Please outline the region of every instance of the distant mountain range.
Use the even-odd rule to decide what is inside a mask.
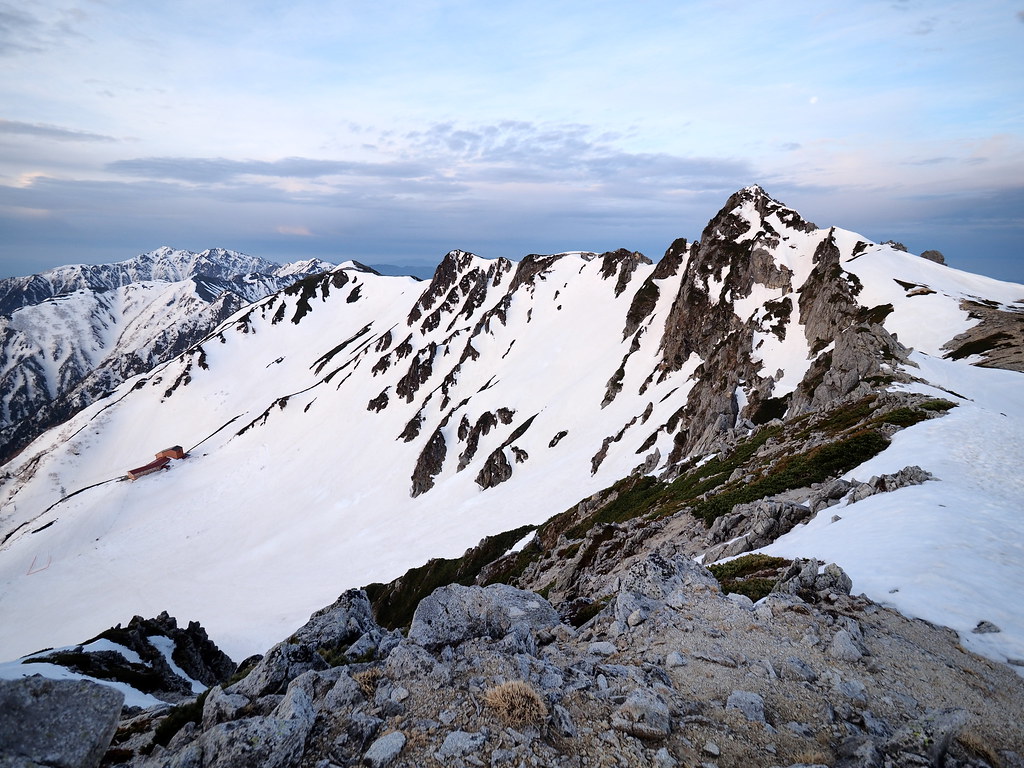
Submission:
[[[281,266],[264,259],[218,248],[196,253],[164,247],[123,262],[103,265],[75,265],[59,267],[34,276],[0,279],[0,462],[9,458],[45,429],[66,419],[82,408],[115,389],[121,382],[183,352],[237,310],[304,277],[333,268],[331,264],[314,259]]]

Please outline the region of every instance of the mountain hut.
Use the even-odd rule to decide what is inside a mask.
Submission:
[[[153,461],[143,466],[127,471],[127,478],[133,481],[145,475],[153,473],[165,468],[170,464],[171,459],[165,456],[159,456]]]

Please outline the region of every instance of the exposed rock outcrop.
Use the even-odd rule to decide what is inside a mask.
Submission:
[[[917,466],[910,466],[896,473],[873,477],[865,483],[838,479],[808,489],[804,492],[788,492],[777,498],[769,497],[751,503],[735,505],[730,513],[716,519],[707,533],[708,549],[704,555],[704,563],[710,563],[766,546],[798,525],[808,520],[821,510],[838,503],[849,494],[850,504],[876,494],[891,491],[912,485],[918,485],[934,477]],[[792,500],[794,496],[802,496],[802,504]]]
[[[225,682],[235,672],[236,664],[210,640],[205,630],[195,621],[181,629],[174,618],[163,612],[153,620],[136,616],[124,628],[119,625],[76,647],[35,654],[22,660],[26,670],[39,663],[52,664],[101,681],[127,684],[139,691],[173,703],[189,699],[203,687]]]
[[[964,300],[960,307],[968,312],[970,318],[979,321],[968,330],[958,335],[944,345],[944,349],[948,350],[945,357],[955,360],[974,357],[980,358],[975,365],[1019,371],[1024,371],[1024,305],[1003,307]]]
[[[124,695],[108,687],[82,680],[49,680],[38,676],[10,681],[0,679],[0,765],[21,768],[98,768],[117,728]]]
[[[505,586],[441,588],[421,603],[405,640],[373,628],[365,595],[352,591],[293,635],[288,644],[310,657],[361,632],[384,639],[357,662],[350,657],[317,667],[290,666],[271,688],[244,681],[207,697],[202,722],[184,727],[167,745],[128,759],[128,765],[155,767],[365,765],[377,766],[492,765],[584,766],[606,762],[629,765],[695,765],[712,758],[720,765],[828,765],[945,765],[949,768],[974,768],[982,757],[1018,766],[1019,723],[1024,714],[1021,680],[1010,670],[965,653],[948,632],[849,595],[849,579],[838,567],[796,562],[778,592],[756,603],[722,594],[712,574],[688,558],[654,553],[606,577],[595,595],[599,610],[577,629],[561,624],[552,606],[539,595]],[[518,697],[502,697],[502,688],[514,680]],[[520,719],[515,706],[530,707],[529,719]]]

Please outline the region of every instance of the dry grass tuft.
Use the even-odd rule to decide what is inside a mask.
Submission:
[[[545,702],[532,686],[523,681],[514,680],[502,683],[486,691],[483,697],[484,704],[494,710],[504,724],[512,726],[539,725],[547,719],[548,711]]]
[[[988,739],[985,738],[975,730],[967,730],[957,735],[956,740],[960,746],[969,752],[972,756],[982,758],[994,768],[1002,768],[1003,762],[990,744]]]
[[[353,675],[353,679],[355,680],[364,696],[369,698],[375,693],[377,686],[383,675],[382,670],[378,667],[370,667]]]

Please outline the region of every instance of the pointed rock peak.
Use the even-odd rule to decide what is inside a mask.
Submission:
[[[625,248],[621,248],[614,251],[602,253],[600,257],[602,261],[602,272],[605,277],[609,277],[617,271],[618,265],[628,262],[635,264],[652,264],[653,262],[643,254],[639,252],[632,252]]]
[[[509,288],[509,293],[514,293],[521,285],[533,284],[535,277],[549,269],[558,260],[565,258],[566,254],[545,255],[529,254],[519,262],[514,276]]]
[[[457,249],[453,249],[445,255],[435,271],[433,278],[435,281],[440,277],[459,274],[468,268],[477,257],[475,254]]]
[[[470,269],[479,257],[472,253],[456,249],[447,253],[437,267],[432,278],[411,311],[407,322],[411,324],[417,321],[422,314],[430,310],[440,298],[444,297],[460,280],[463,274]]]
[[[690,250],[690,247],[685,238],[677,238],[669,247],[662,258],[658,263],[652,276],[654,280],[663,279],[676,274],[683,265]]]
[[[615,291],[615,297],[619,296],[625,289],[636,267],[642,264],[652,264],[653,262],[640,252],[633,252],[621,248],[615,251],[605,253],[601,255],[601,275],[604,280],[617,275]]]
[[[381,273],[375,269],[356,260],[349,260],[342,263],[339,267],[343,269],[377,275],[381,275]],[[326,268],[333,269],[327,262],[319,262],[319,260],[313,260],[325,265],[326,265]]]
[[[717,236],[736,241],[752,239],[762,232],[776,235],[779,229],[789,229],[807,232],[817,229],[816,225],[803,219],[799,213],[771,196],[759,185],[755,184],[744,188],[731,195],[724,206],[709,223],[702,236],[702,240]]]

